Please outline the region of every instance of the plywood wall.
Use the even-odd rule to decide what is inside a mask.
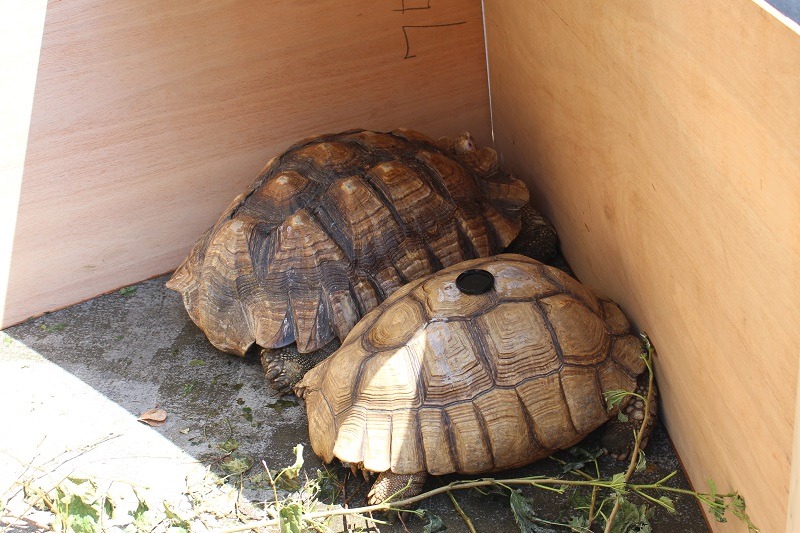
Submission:
[[[16,159],[27,144],[17,221],[2,228],[6,242],[13,238],[8,283],[1,323],[6,326],[40,312],[57,308],[174,268],[195,239],[254,177],[267,159],[291,143],[310,134],[359,127],[386,130],[401,126],[416,128],[435,136],[470,130],[484,144],[491,140],[480,0],[398,1],[369,2],[333,0],[279,2],[274,0],[204,0],[192,2],[75,0],[48,4],[28,141],[8,157]]]
[[[750,0],[718,0],[590,2],[506,0],[486,3],[485,11],[495,137],[507,164],[537,190],[540,206],[552,217],[562,237],[567,258],[581,279],[616,298],[641,329],[648,331],[658,350],[657,366],[666,424],[696,488],[703,490],[710,476],[721,490],[737,489],[745,496],[751,516],[762,531],[783,531],[786,523],[800,339],[800,71],[800,35]],[[714,526],[718,531],[746,531],[741,522]]]

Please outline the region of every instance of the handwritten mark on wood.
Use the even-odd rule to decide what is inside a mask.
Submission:
[[[397,11],[403,13],[407,11],[411,11],[429,9],[431,8],[430,1],[432,0],[427,0],[426,5],[416,5],[406,6],[406,0],[401,0],[401,8],[392,11]]]
[[[421,29],[434,28],[454,26],[461,25],[466,23],[466,21],[460,21],[462,22],[446,23],[442,24],[422,25],[405,25],[401,27],[403,31],[406,45],[406,51],[404,59],[408,59],[412,58],[417,57],[416,54],[411,55],[411,49],[409,35],[409,29]]]
[[[417,33],[409,30],[429,29],[463,25],[466,21],[457,22],[438,24],[413,24],[403,25],[402,29],[406,46],[405,54],[403,59],[409,59],[417,57],[416,54],[412,54],[411,47],[411,33]],[[415,11],[428,10],[432,9],[431,4],[432,0],[401,0],[400,9],[393,9],[393,11],[404,14],[408,11]]]

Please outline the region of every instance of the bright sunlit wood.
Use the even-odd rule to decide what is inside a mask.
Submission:
[[[800,337],[800,245],[800,106],[800,38],[793,28],[750,1],[615,2],[521,1],[486,2],[487,41],[496,143],[506,162],[532,187],[532,196],[554,220],[569,260],[581,279],[611,295],[651,337],[658,350],[656,361],[667,426],[695,487],[703,491],[710,476],[721,490],[736,489],[744,494],[752,520],[765,531],[783,531],[787,514]],[[743,531],[742,524],[734,520],[715,530]]]
[[[49,2],[17,221],[3,326],[175,268],[195,239],[252,180],[266,161],[291,143],[311,134],[360,127],[386,131],[402,125],[436,136],[470,130],[482,146],[491,141],[480,0],[452,0],[433,3],[430,9],[401,12],[403,2],[364,3],[327,0],[316,2],[241,1],[186,2],[77,0],[72,2]]]

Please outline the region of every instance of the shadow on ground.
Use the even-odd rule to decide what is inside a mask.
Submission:
[[[166,464],[196,459],[221,476],[230,475],[231,457],[254,466],[242,476],[230,476],[228,481],[243,481],[246,495],[254,500],[270,500],[272,493],[264,478],[262,460],[274,470],[294,462],[293,446],[305,445],[305,470],[311,478],[322,465],[309,449],[304,406],[295,396],[277,397],[265,383],[258,359],[230,356],[214,349],[187,316],[178,295],[164,288],[165,276],[143,282],[131,289],[109,294],[8,328],[2,350],[9,409],[16,424],[36,423],[38,413],[62,409],[59,420],[79,420],[66,426],[38,427],[29,436],[50,442],[52,449],[74,450],[97,446],[81,441],[80,436],[130,441],[134,452],[103,459],[108,479],[136,474],[151,466],[155,472],[150,484],[166,478]],[[517,531],[507,493],[483,495],[474,491],[457,493],[458,501],[478,531]],[[703,513],[692,498],[675,498],[679,514],[671,515],[659,509],[652,520],[653,531],[706,532]],[[648,467],[639,479],[652,481],[681,468],[663,428],[659,424],[647,453]],[[570,498],[543,491],[524,491],[535,500],[537,516],[546,520],[558,520]],[[447,496],[442,494],[420,505],[441,517],[449,532],[468,530]],[[7,437],[0,441],[0,449],[21,464],[31,464],[40,454],[35,441]],[[559,475],[561,468],[554,461],[543,461],[529,467],[495,475],[499,478],[527,475]],[[169,414],[163,426],[150,428],[134,421],[139,414],[158,405]],[[368,489],[364,483],[350,475],[346,494],[350,506],[360,506]],[[65,399],[77,394],[79,386],[73,377],[100,394],[71,407]],[[186,455],[162,452],[154,458],[144,453],[161,442],[153,433],[166,439]],[[105,429],[101,413],[113,409],[122,408],[120,425]],[[601,467],[605,475],[623,471],[625,466],[601,457]],[[65,371],[69,376],[46,369],[24,346]],[[413,517],[406,520],[409,530],[421,531],[427,520]],[[457,478],[429,479],[427,488],[434,488]],[[380,531],[402,531],[402,525],[380,526]],[[688,487],[681,472],[671,484]],[[174,481],[165,490],[181,490],[179,481]],[[333,528],[351,530],[336,518]],[[345,479],[345,469],[333,467],[340,479]],[[50,390],[28,394],[29,388]],[[43,384],[48,371],[55,377]],[[585,446],[594,447],[591,436]],[[83,435],[70,435],[71,428]],[[121,469],[122,463],[135,472]]]

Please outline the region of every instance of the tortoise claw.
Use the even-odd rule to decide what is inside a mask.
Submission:
[[[281,394],[288,394],[292,393],[292,387],[299,379],[299,375],[296,379],[292,375],[292,365],[285,359],[277,356],[267,350],[263,350],[261,356],[262,366],[267,380],[272,388]]]
[[[269,363],[269,364],[265,369],[265,373],[266,377],[270,380],[274,380],[276,378],[281,374],[282,370],[282,365],[277,363],[273,361]]]

